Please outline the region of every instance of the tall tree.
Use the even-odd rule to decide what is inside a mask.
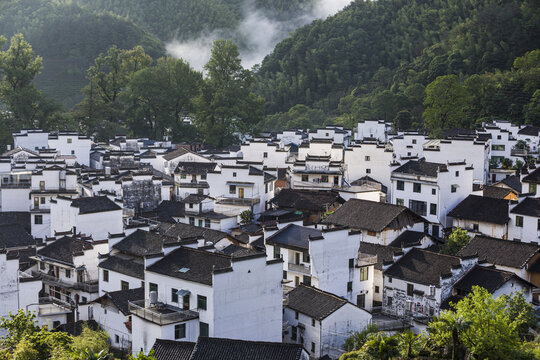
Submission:
[[[59,106],[52,101],[36,88],[34,81],[35,77],[40,73],[43,67],[41,57],[34,54],[32,47],[24,38],[21,34],[16,34],[11,38],[9,48],[4,51],[0,51],[0,101],[10,113],[6,120],[11,132],[25,127],[29,128],[40,127],[46,129],[48,117],[60,110]],[[6,39],[0,36],[0,48]]]
[[[468,103],[468,99],[466,89],[461,83],[459,78],[455,75],[441,76],[427,86],[424,104],[426,108],[423,114],[425,125],[430,131],[432,135],[440,137],[442,135],[442,131],[454,127],[467,127],[466,116],[466,110]]]
[[[194,98],[199,95],[202,75],[190,67],[188,63],[181,59],[176,59],[169,57],[158,58],[156,66],[146,68],[135,73],[126,88],[124,99],[127,108],[126,112],[128,125],[135,135],[141,136],[151,134],[158,139],[167,134],[172,134],[175,140],[184,140],[186,128],[183,124],[183,117],[192,110]]]
[[[263,118],[263,99],[250,91],[254,81],[252,73],[242,67],[237,46],[230,40],[218,40],[214,42],[209,62],[205,65],[206,77],[203,84],[201,94],[196,101],[195,124],[207,143],[221,147],[233,143],[237,133],[244,133],[251,129]]]

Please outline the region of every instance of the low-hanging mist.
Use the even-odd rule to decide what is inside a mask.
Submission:
[[[249,68],[261,62],[265,56],[272,52],[276,44],[288,36],[290,32],[317,19],[323,19],[334,14],[349,4],[352,0],[316,0],[315,4],[301,12],[298,17],[281,21],[276,20],[261,10],[256,9],[252,0],[246,0],[243,8],[244,14],[243,20],[234,31],[226,30],[217,30],[203,34],[197,38],[184,41],[173,41],[165,45],[167,50],[172,56],[186,60],[196,69],[201,70],[209,59],[213,42],[218,39],[225,38],[230,38],[240,43],[240,52],[243,66]]]

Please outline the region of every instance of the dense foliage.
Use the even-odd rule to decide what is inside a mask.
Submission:
[[[534,89],[525,88],[522,80],[513,75],[521,69],[517,67],[509,74],[501,74],[500,70],[510,72],[515,58],[540,47],[540,8],[536,1],[498,0],[418,0],[414,1],[396,0],[364,1],[358,0],[338,14],[324,21],[316,21],[300,29],[291,37],[278,44],[273,53],[265,58],[259,70],[258,93],[267,99],[266,110],[267,114],[282,113],[299,104],[324,111],[328,115],[341,115],[339,120],[349,125],[355,121],[373,117],[396,122],[407,127],[422,127],[422,113],[431,105],[429,94],[437,95],[437,85],[428,86],[440,76],[454,75],[447,79],[439,80],[443,85],[457,88],[465,86],[472,96],[480,97],[484,102],[470,101],[475,105],[468,109],[457,109],[468,113],[462,121],[447,120],[448,126],[470,127],[480,118],[496,116],[521,121],[525,112],[537,114],[540,94],[534,95]],[[467,100],[462,93],[452,103],[463,107]],[[425,117],[430,131],[436,126],[429,112]],[[538,121],[536,117],[528,115],[529,122]],[[456,118],[463,114],[450,114]],[[278,127],[284,127],[287,123],[280,123]]]
[[[456,359],[537,359],[540,354],[540,339],[528,341],[529,331],[536,327],[536,320],[532,306],[525,301],[522,293],[517,293],[510,296],[506,295],[495,298],[485,289],[476,286],[468,296],[452,306],[452,310],[444,311],[429,324],[427,331],[417,335],[409,331],[390,336],[382,332],[373,332],[373,328],[365,332],[353,334],[347,341],[347,352],[339,360],[384,360],[394,358],[406,359],[421,358]]]
[[[85,85],[85,75],[88,68],[99,54],[106,51],[111,45],[116,45],[120,48],[131,48],[137,45],[142,45],[151,56],[156,58],[165,54],[164,45],[156,38],[143,30],[133,23],[109,14],[99,14],[82,8],[70,2],[37,0],[0,1],[0,33],[8,38],[17,33],[22,33],[27,41],[31,43],[36,53],[43,57],[43,73],[36,78],[36,85],[43,90],[53,98],[67,106],[71,106],[80,100],[80,89]]]
[[[7,317],[0,319],[0,328],[7,332],[6,336],[0,339],[0,360],[33,360],[37,359],[44,360],[52,359],[59,360],[113,360],[113,356],[109,352],[109,336],[103,330],[93,330],[84,325],[80,335],[73,336],[63,332],[49,331],[46,326],[42,327],[37,325],[35,313],[20,310],[15,314],[11,314]]]

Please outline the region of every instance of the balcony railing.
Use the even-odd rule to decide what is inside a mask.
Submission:
[[[159,325],[165,325],[189,320],[198,318],[198,313],[191,310],[184,310],[171,305],[159,303],[155,305],[145,306],[145,300],[139,300],[137,301],[129,301],[128,304],[129,311],[133,314]]]
[[[47,284],[61,287],[84,291],[90,293],[97,293],[99,290],[99,285],[97,281],[70,282],[65,281],[60,279],[56,277],[42,272],[32,271],[32,275],[37,276],[41,276],[42,280]]]
[[[312,274],[311,273],[311,270],[310,265],[306,264],[300,264],[288,263],[288,270],[290,271],[302,273],[308,275]]]
[[[260,198],[258,197],[259,196],[250,198],[246,197],[243,198],[233,197],[230,195],[221,195],[216,198],[216,202],[219,204],[229,205],[242,206],[251,206],[260,203]]]
[[[32,187],[30,181],[10,181],[6,182],[2,182],[1,184],[1,188],[12,189],[23,189]]]
[[[73,303],[67,302],[63,300],[50,296],[47,296],[43,297],[39,297],[39,303],[40,305],[45,304],[55,304],[68,310],[71,310],[75,308],[75,304]]]

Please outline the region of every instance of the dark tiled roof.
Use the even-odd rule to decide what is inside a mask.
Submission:
[[[540,198],[525,198],[522,202],[515,206],[510,212],[514,214],[536,217],[540,218]]]
[[[520,176],[514,175],[505,178],[497,183],[495,184],[503,184],[513,189],[519,193],[523,192],[522,191],[522,185],[520,180]]]
[[[157,339],[156,340],[153,346],[154,353],[154,357],[158,360],[189,360],[196,344],[197,343],[189,342],[178,341]]]
[[[126,316],[130,314],[128,303],[130,301],[144,300],[144,288],[140,286],[140,288],[110,292],[109,292],[102,296],[102,298],[109,298],[122,313]]]
[[[503,199],[512,193],[515,193],[515,190],[507,188],[494,186],[486,186],[483,190],[483,196],[486,197],[492,198]]]
[[[93,197],[85,197],[81,198],[73,199],[71,203],[71,206],[79,208],[79,212],[82,214],[101,212],[119,210],[123,209],[120,206],[106,196],[97,196]]]
[[[497,224],[506,224],[509,219],[508,215],[509,207],[509,201],[502,199],[478,196],[476,195],[470,195],[459,203],[453,210],[448,213],[448,216],[459,219],[462,219],[492,223]]]
[[[371,231],[379,232],[387,228],[396,229],[400,229],[414,224],[414,223],[426,221],[422,217],[416,214],[406,207],[390,204],[358,199],[350,199],[327,218],[323,221],[324,223]]]
[[[282,208],[291,208],[296,210],[319,211],[326,211],[327,207],[337,202],[343,203],[344,201],[337,192],[320,190],[306,190],[286,189],[282,189],[270,202],[275,205]]]
[[[171,223],[160,223],[160,232],[165,235],[181,239],[191,239],[200,237],[204,238],[206,242],[216,243],[218,241],[228,237],[228,234],[220,231],[202,227],[199,227],[187,224],[179,223],[169,224]]]
[[[513,268],[522,268],[528,261],[531,257],[539,251],[539,247],[537,244],[498,239],[485,236],[477,235],[463,248],[458,252],[458,256],[467,256],[478,255],[481,262],[483,260],[489,263],[499,266],[505,266]]]
[[[231,267],[231,256],[224,255],[186,247],[182,247],[173,251],[162,259],[147,268],[147,271],[149,271],[177,278],[208,285],[212,285],[212,275],[214,270],[225,269]]]
[[[31,227],[30,212],[0,212],[0,225],[11,224],[18,224],[22,226],[27,232],[31,233]]]
[[[286,306],[291,309],[299,312],[317,320],[322,320],[327,317],[340,308],[345,305],[348,301],[335,295],[306,285],[302,284],[291,290],[287,295]]]
[[[233,244],[231,244],[221,250],[221,253],[232,256],[234,258],[239,258],[256,255],[261,254],[262,252],[252,249],[237,245]]]
[[[156,209],[157,214],[160,221],[175,222],[173,217],[184,217],[185,203],[174,201],[165,200],[160,203]]]
[[[428,285],[440,285],[440,276],[444,274],[449,274],[453,265],[460,265],[460,258],[455,256],[445,255],[416,248],[413,248],[408,252],[394,264],[383,273],[387,276],[391,276],[406,281]]]
[[[374,267],[378,270],[382,270],[384,262],[393,261],[393,255],[398,252],[400,252],[403,250],[400,248],[391,246],[387,246],[373,243],[361,242],[359,251],[361,254],[372,255],[377,255],[377,262]]]
[[[421,175],[431,177],[437,177],[438,171],[447,171],[447,167],[446,164],[438,163],[428,162],[423,159],[418,160],[411,160],[394,170],[393,173],[399,173],[415,175]]]
[[[540,131],[540,127],[532,126],[528,125],[518,131],[518,134],[522,135],[537,136],[538,136]]]
[[[169,161],[175,158],[190,152],[186,149],[182,147],[179,148],[173,151],[169,152],[164,155],[163,154],[163,159]]]
[[[426,235],[425,233],[417,231],[407,230],[402,233],[393,241],[388,245],[390,246],[400,248],[406,247],[418,244]]]
[[[112,255],[100,262],[99,267],[105,269],[144,280],[144,263],[141,261],[137,261],[134,259],[130,259],[124,258],[117,256]]]
[[[26,247],[35,245],[36,243],[32,236],[19,224],[5,224],[0,226],[0,249],[6,248],[7,249],[19,247]]]
[[[151,232],[138,229],[113,246],[113,248],[119,251],[140,257],[151,255],[159,254],[163,252],[163,244],[173,244],[178,242],[177,238],[163,235],[155,232]]]
[[[476,285],[484,288],[492,294],[510,280],[518,281],[524,283],[526,282],[518,276],[511,272],[496,269],[489,267],[485,267],[476,265],[454,285],[454,288],[463,292],[468,293],[472,291],[472,287]]]
[[[177,167],[175,171],[176,173],[194,175],[203,175],[209,172],[214,170],[217,164],[213,162],[179,162]]]
[[[196,204],[200,203],[206,199],[211,199],[210,197],[206,195],[196,194],[189,194],[183,201],[183,202],[188,204],[191,203]]]
[[[301,344],[294,344],[263,342],[236,340],[220,338],[199,337],[198,341],[194,349],[190,360],[281,360],[301,360],[303,349]]]
[[[41,249],[37,251],[37,255],[40,255],[48,258],[54,260],[69,264],[73,264],[73,253],[80,253],[86,250],[93,249],[93,245],[87,241],[71,237],[62,237]]]
[[[318,237],[322,236],[322,231],[312,228],[305,227],[294,224],[289,224],[275,233],[270,236],[266,239],[266,243],[272,245],[276,244],[276,245],[288,248],[296,249],[301,251],[309,249],[309,241],[310,237]]]
[[[537,168],[522,179],[522,182],[533,183],[540,184],[540,167],[538,168]]]

